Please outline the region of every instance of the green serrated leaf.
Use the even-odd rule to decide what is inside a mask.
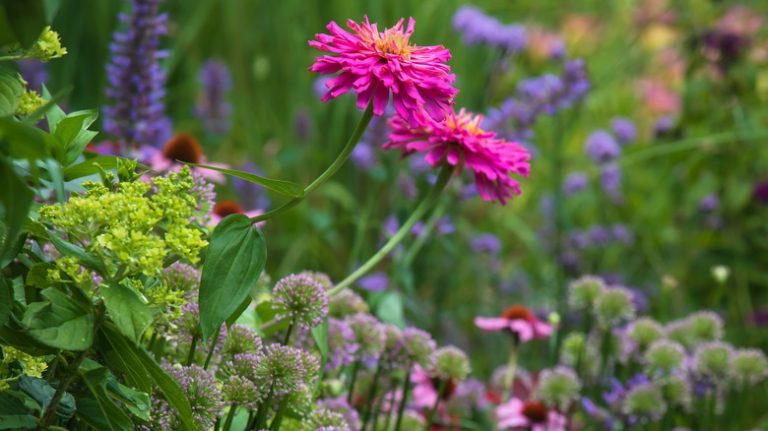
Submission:
[[[47,288],[40,293],[49,301],[30,304],[25,311],[22,321],[27,333],[40,342],[51,347],[67,350],[81,351],[89,348],[93,342],[93,317],[89,312],[64,293],[54,288]]]
[[[6,117],[14,114],[19,106],[19,102],[24,90],[23,84],[19,78],[18,74],[10,69],[4,67],[0,67],[0,117]]]
[[[102,297],[110,318],[122,333],[134,342],[138,342],[144,332],[153,320],[157,310],[152,308],[141,299],[138,294],[128,287],[121,284],[112,284],[102,286],[101,291]]]
[[[226,217],[219,223],[213,232],[202,272],[199,295],[201,331],[205,340],[218,331],[220,326],[233,315],[252,290],[265,266],[267,255],[266,245],[262,232],[250,222],[249,218],[241,214],[235,214]]]
[[[288,181],[271,179],[263,177],[247,172],[207,165],[189,163],[191,166],[218,171],[229,175],[234,176],[259,185],[278,193],[292,197],[304,197],[304,190],[301,185]]]

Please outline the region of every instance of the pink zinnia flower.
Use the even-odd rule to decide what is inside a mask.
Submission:
[[[498,406],[495,410],[499,429],[520,428],[532,431],[565,431],[567,422],[565,417],[553,410],[548,409],[544,404],[538,401],[530,401],[524,402],[516,398],[512,398],[511,400]]]
[[[481,329],[488,331],[509,331],[516,335],[520,342],[526,342],[536,338],[546,338],[550,336],[552,329],[550,325],[539,320],[528,308],[521,305],[513,305],[505,310],[500,317],[475,317],[475,324]]]
[[[391,94],[395,110],[410,122],[415,122],[414,113],[425,111],[435,120],[443,119],[443,112],[452,105],[457,90],[450,84],[456,79],[446,64],[451,56],[449,51],[442,46],[412,46],[409,39],[413,32],[415,21],[411,18],[405,31],[403,31],[403,18],[393,27],[381,31],[365,17],[365,21],[359,24],[349,19],[347,25],[354,33],[349,33],[332,21],[326,26],[331,34],[316,34],[317,40],[308,41],[311,47],[338,55],[325,55],[316,59],[310,70],[322,74],[342,73],[324,83],[329,90],[321,99],[325,102],[351,90],[357,93],[357,106],[363,110],[372,99],[374,115],[383,115]]]
[[[459,169],[465,166],[473,171],[478,192],[485,201],[497,200],[503,204],[515,194],[521,193],[518,181],[510,177],[511,172],[527,178],[530,168],[529,163],[530,155],[525,148],[516,143],[497,138],[493,132],[487,132],[479,127],[483,116],[470,114],[463,109],[457,114],[447,111],[445,121],[439,122],[422,115],[421,127],[413,128],[401,115],[395,115],[390,121],[391,133],[388,142],[383,145],[387,149],[400,149],[404,156],[418,151],[426,153],[425,159],[433,168],[445,162]]]
[[[211,226],[216,226],[225,217],[232,214],[243,214],[249,217],[254,217],[263,213],[263,211],[258,209],[247,211],[242,208],[237,202],[230,200],[223,200],[216,203],[213,207],[211,217]],[[264,222],[260,222],[255,225],[259,228]]]
[[[162,172],[179,169],[184,163],[205,164],[218,167],[226,167],[225,165],[212,163],[208,163],[201,146],[195,137],[191,134],[182,132],[175,135],[167,141],[162,149],[158,150],[153,147],[148,146],[142,147],[142,157],[152,170]],[[221,183],[225,183],[225,177],[223,173],[217,171],[201,168],[189,167],[195,172],[207,179],[214,182]]]

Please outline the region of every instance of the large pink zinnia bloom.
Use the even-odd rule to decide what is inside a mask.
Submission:
[[[310,70],[322,74],[341,73],[327,81],[325,85],[329,90],[321,100],[327,101],[352,90],[357,94],[357,106],[363,110],[372,99],[374,115],[383,115],[392,92],[395,110],[414,124],[414,113],[424,111],[435,120],[443,119],[444,111],[451,106],[457,90],[450,84],[456,79],[445,63],[451,58],[450,52],[442,46],[412,46],[409,40],[416,22],[410,17],[407,29],[403,30],[403,18],[393,27],[381,31],[365,17],[365,21],[359,24],[351,20],[346,23],[353,33],[346,31],[333,21],[328,24],[327,28],[331,34],[316,34],[316,40],[309,41],[310,46],[337,55],[325,55],[316,59]]]
[[[527,178],[530,168],[529,161],[530,155],[525,148],[516,143],[497,138],[493,132],[484,131],[479,127],[483,116],[470,114],[463,109],[457,115],[452,111],[447,111],[445,121],[438,121],[423,115],[419,119],[421,125],[415,128],[399,114],[394,116],[389,123],[392,130],[388,142],[383,145],[386,149],[400,149],[405,156],[418,151],[426,153],[425,159],[433,168],[445,162],[459,168],[465,166],[473,171],[478,193],[487,201],[497,200],[503,204],[514,195],[521,193],[519,183],[509,175],[516,174]]]

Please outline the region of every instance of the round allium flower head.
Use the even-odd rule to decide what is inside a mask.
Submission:
[[[336,318],[342,318],[359,313],[367,313],[369,309],[368,305],[362,297],[350,289],[345,289],[334,295],[330,298],[329,305],[329,316]]]
[[[536,338],[548,338],[552,331],[552,326],[539,320],[527,307],[520,305],[512,305],[505,310],[500,317],[476,317],[474,321],[476,326],[487,331],[497,331],[506,330],[511,332],[519,342],[526,342]]]
[[[754,385],[764,380],[768,377],[768,361],[764,352],[758,349],[738,349],[732,357],[731,368],[731,377],[736,384],[742,387]]]
[[[402,334],[404,348],[407,353],[409,360],[426,368],[430,367],[432,360],[432,356],[436,348],[436,344],[429,333],[420,329],[412,327],[407,327]]]
[[[395,325],[389,324],[384,324],[383,327],[385,335],[385,342],[382,357],[382,365],[388,366],[390,368],[395,368],[406,363],[407,361],[407,353],[403,341],[403,331]]]
[[[314,271],[301,271],[299,275],[311,277],[321,285],[326,291],[332,289],[334,285],[330,277],[326,273]]]
[[[631,291],[622,287],[614,287],[606,289],[604,293],[596,299],[594,311],[599,322],[604,326],[609,327],[627,320],[632,319],[635,315],[635,308]]]
[[[384,348],[385,340],[386,336],[382,324],[374,317],[368,314],[358,313],[346,319],[348,324],[354,333],[356,342],[360,347],[357,353],[358,359],[367,360],[378,358]]]
[[[440,348],[435,351],[434,368],[435,374],[442,379],[450,379],[456,382],[464,380],[470,371],[469,361],[465,353],[460,349],[454,346],[446,346]]]
[[[280,279],[272,290],[274,307],[277,311],[277,319],[287,319],[305,329],[318,326],[328,314],[329,301],[328,294],[321,284],[311,277],[299,274],[293,274]]]
[[[579,357],[587,346],[587,338],[582,332],[570,332],[563,340],[561,350],[561,362],[571,366],[576,366],[579,361]]]
[[[621,117],[617,117],[611,120],[611,127],[619,142],[624,145],[631,143],[637,139],[637,128],[634,122],[627,118]]]
[[[566,418],[552,409],[548,409],[545,404],[539,401],[531,400],[525,402],[517,398],[512,398],[511,400],[496,407],[495,412],[497,423],[499,429],[520,428],[528,429],[532,431],[565,431],[567,422]]]
[[[628,390],[623,402],[622,409],[625,414],[630,415],[656,419],[660,418],[666,411],[667,407],[661,390],[657,384],[649,382],[639,384]]]
[[[345,397],[340,397],[336,398],[330,398],[319,400],[316,405],[321,409],[335,412],[341,414],[352,430],[358,430],[361,426],[359,415],[356,409],[347,402]]]
[[[162,277],[174,290],[178,290],[186,292],[192,291],[196,291],[199,286],[200,276],[200,271],[190,265],[180,262],[176,262],[164,269]]]
[[[723,320],[719,315],[711,311],[699,311],[691,314],[687,318],[688,326],[688,330],[694,343],[709,341],[716,341],[722,339],[723,335]]]
[[[555,368],[543,370],[540,375],[536,391],[536,397],[549,406],[557,409],[561,411],[567,411],[572,402],[578,399],[580,395],[581,383],[575,372],[571,368],[559,366]]]
[[[645,354],[644,359],[647,366],[654,371],[659,371],[667,375],[674,370],[681,367],[685,358],[685,351],[682,345],[676,342],[662,339],[654,342],[649,346]]]
[[[305,422],[305,429],[316,431],[341,431],[350,430],[350,426],[342,414],[334,411],[323,408],[319,408],[310,413]]]
[[[692,347],[692,342],[693,342],[689,328],[689,319],[679,319],[667,323],[664,328],[666,338],[676,342],[688,349]]]
[[[333,318],[329,318],[329,324],[328,343],[329,355],[325,369],[328,373],[348,365],[354,361],[355,355],[359,348],[359,346],[355,340],[355,333],[348,324],[344,321]]]
[[[426,153],[425,159],[433,168],[446,163],[459,169],[465,166],[473,172],[477,191],[485,201],[496,200],[503,204],[510,198],[521,193],[519,184],[510,174],[527,177],[530,170],[530,153],[521,145],[496,137],[495,133],[483,130],[480,126],[483,116],[470,114],[463,109],[457,115],[453,111],[447,112],[445,121],[436,121],[424,115],[419,126],[414,128],[403,116],[395,115],[389,123],[392,130],[389,141],[383,145],[385,149],[399,149],[405,156],[417,152]]]
[[[302,351],[293,347],[276,344],[272,344],[264,347],[262,357],[254,371],[256,377],[263,386],[269,389],[274,396],[282,396],[297,392],[300,387],[304,382],[306,375],[304,356]]]
[[[684,376],[675,374],[664,378],[660,383],[661,388],[664,398],[670,406],[676,406],[681,407],[686,410],[690,408],[692,400],[691,396],[692,390],[690,382]]]
[[[216,380],[212,373],[196,365],[184,366],[177,365],[173,366],[165,364],[164,368],[179,384],[184,394],[192,407],[193,419],[199,430],[210,430],[222,409],[222,395],[217,385]],[[178,424],[178,417],[171,420],[173,424]],[[176,429],[178,425],[173,425],[168,429]]]
[[[588,309],[593,306],[597,298],[601,296],[606,289],[606,285],[602,278],[593,276],[584,276],[571,282],[569,286],[568,302],[571,307],[578,309]]]
[[[664,334],[664,330],[663,326],[653,319],[649,317],[641,317],[630,324],[627,333],[628,338],[639,345],[640,349],[644,349],[652,343],[662,338]]]
[[[310,70],[322,74],[340,74],[324,83],[329,90],[321,99],[325,102],[351,90],[357,93],[357,106],[362,109],[372,102],[374,115],[383,115],[392,93],[392,102],[397,113],[416,125],[415,114],[424,112],[437,121],[443,120],[445,112],[451,107],[457,90],[450,84],[456,79],[445,63],[451,58],[450,52],[442,46],[411,46],[410,39],[416,22],[411,17],[404,31],[402,18],[394,27],[379,32],[376,23],[371,24],[366,16],[363,24],[348,20],[347,25],[354,33],[349,33],[332,21],[326,27],[332,35],[322,34],[316,35],[317,40],[309,41],[310,46],[336,55],[325,55],[316,59]]]
[[[585,145],[585,149],[589,157],[597,164],[603,164],[613,161],[619,157],[621,150],[619,145],[611,134],[604,130],[599,130],[594,132],[588,137]]]
[[[260,386],[255,371],[258,367],[261,358],[260,354],[250,353],[236,353],[231,360],[226,362],[221,369],[222,373],[227,377],[221,389],[225,401],[231,404],[236,404],[251,409],[258,407],[259,403],[267,394],[262,390],[266,388]]]
[[[241,324],[235,324],[229,328],[225,342],[222,350],[222,354],[232,356],[242,353],[258,353],[262,347],[262,342],[255,331],[249,327]]]
[[[734,353],[732,346],[726,343],[718,341],[701,343],[695,350],[693,358],[693,368],[696,373],[713,381],[717,382],[725,380],[731,371],[731,364]]]

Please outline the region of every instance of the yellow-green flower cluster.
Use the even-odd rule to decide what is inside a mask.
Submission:
[[[39,357],[32,356],[24,352],[9,346],[0,345],[0,351],[2,351],[2,359],[0,362],[0,392],[9,389],[9,382],[18,378],[19,374],[10,369],[11,364],[16,363],[20,366],[23,374],[32,377],[42,378],[42,374],[47,368],[47,363]]]
[[[67,52],[66,48],[62,47],[58,33],[52,30],[50,26],[46,26],[36,42],[29,50],[27,57],[39,59],[44,62],[54,58],[58,58],[64,56]]]
[[[143,181],[119,182],[113,190],[102,183],[88,182],[83,184],[87,190],[83,195],[72,195],[66,203],[43,206],[40,210],[40,221],[51,226],[56,234],[84,249],[102,261],[107,273],[98,275],[104,278],[122,277],[140,275],[158,277],[167,264],[177,259],[194,265],[199,262],[201,250],[207,246],[204,229],[193,221],[203,218],[198,209],[198,194],[193,191],[194,183],[189,169],[185,168],[177,173],[154,179],[154,185]],[[86,282],[93,274],[83,271],[78,262],[72,258],[63,257],[56,260],[56,269],[49,273],[50,278],[57,281],[66,275],[78,283]],[[157,296],[154,300],[178,302],[179,298],[174,292],[160,288],[153,294],[146,292],[148,297]]]
[[[46,103],[46,100],[41,97],[36,91],[27,89],[23,92],[19,101],[19,105],[15,112],[16,115],[23,116],[27,116],[31,114],[41,107]]]

